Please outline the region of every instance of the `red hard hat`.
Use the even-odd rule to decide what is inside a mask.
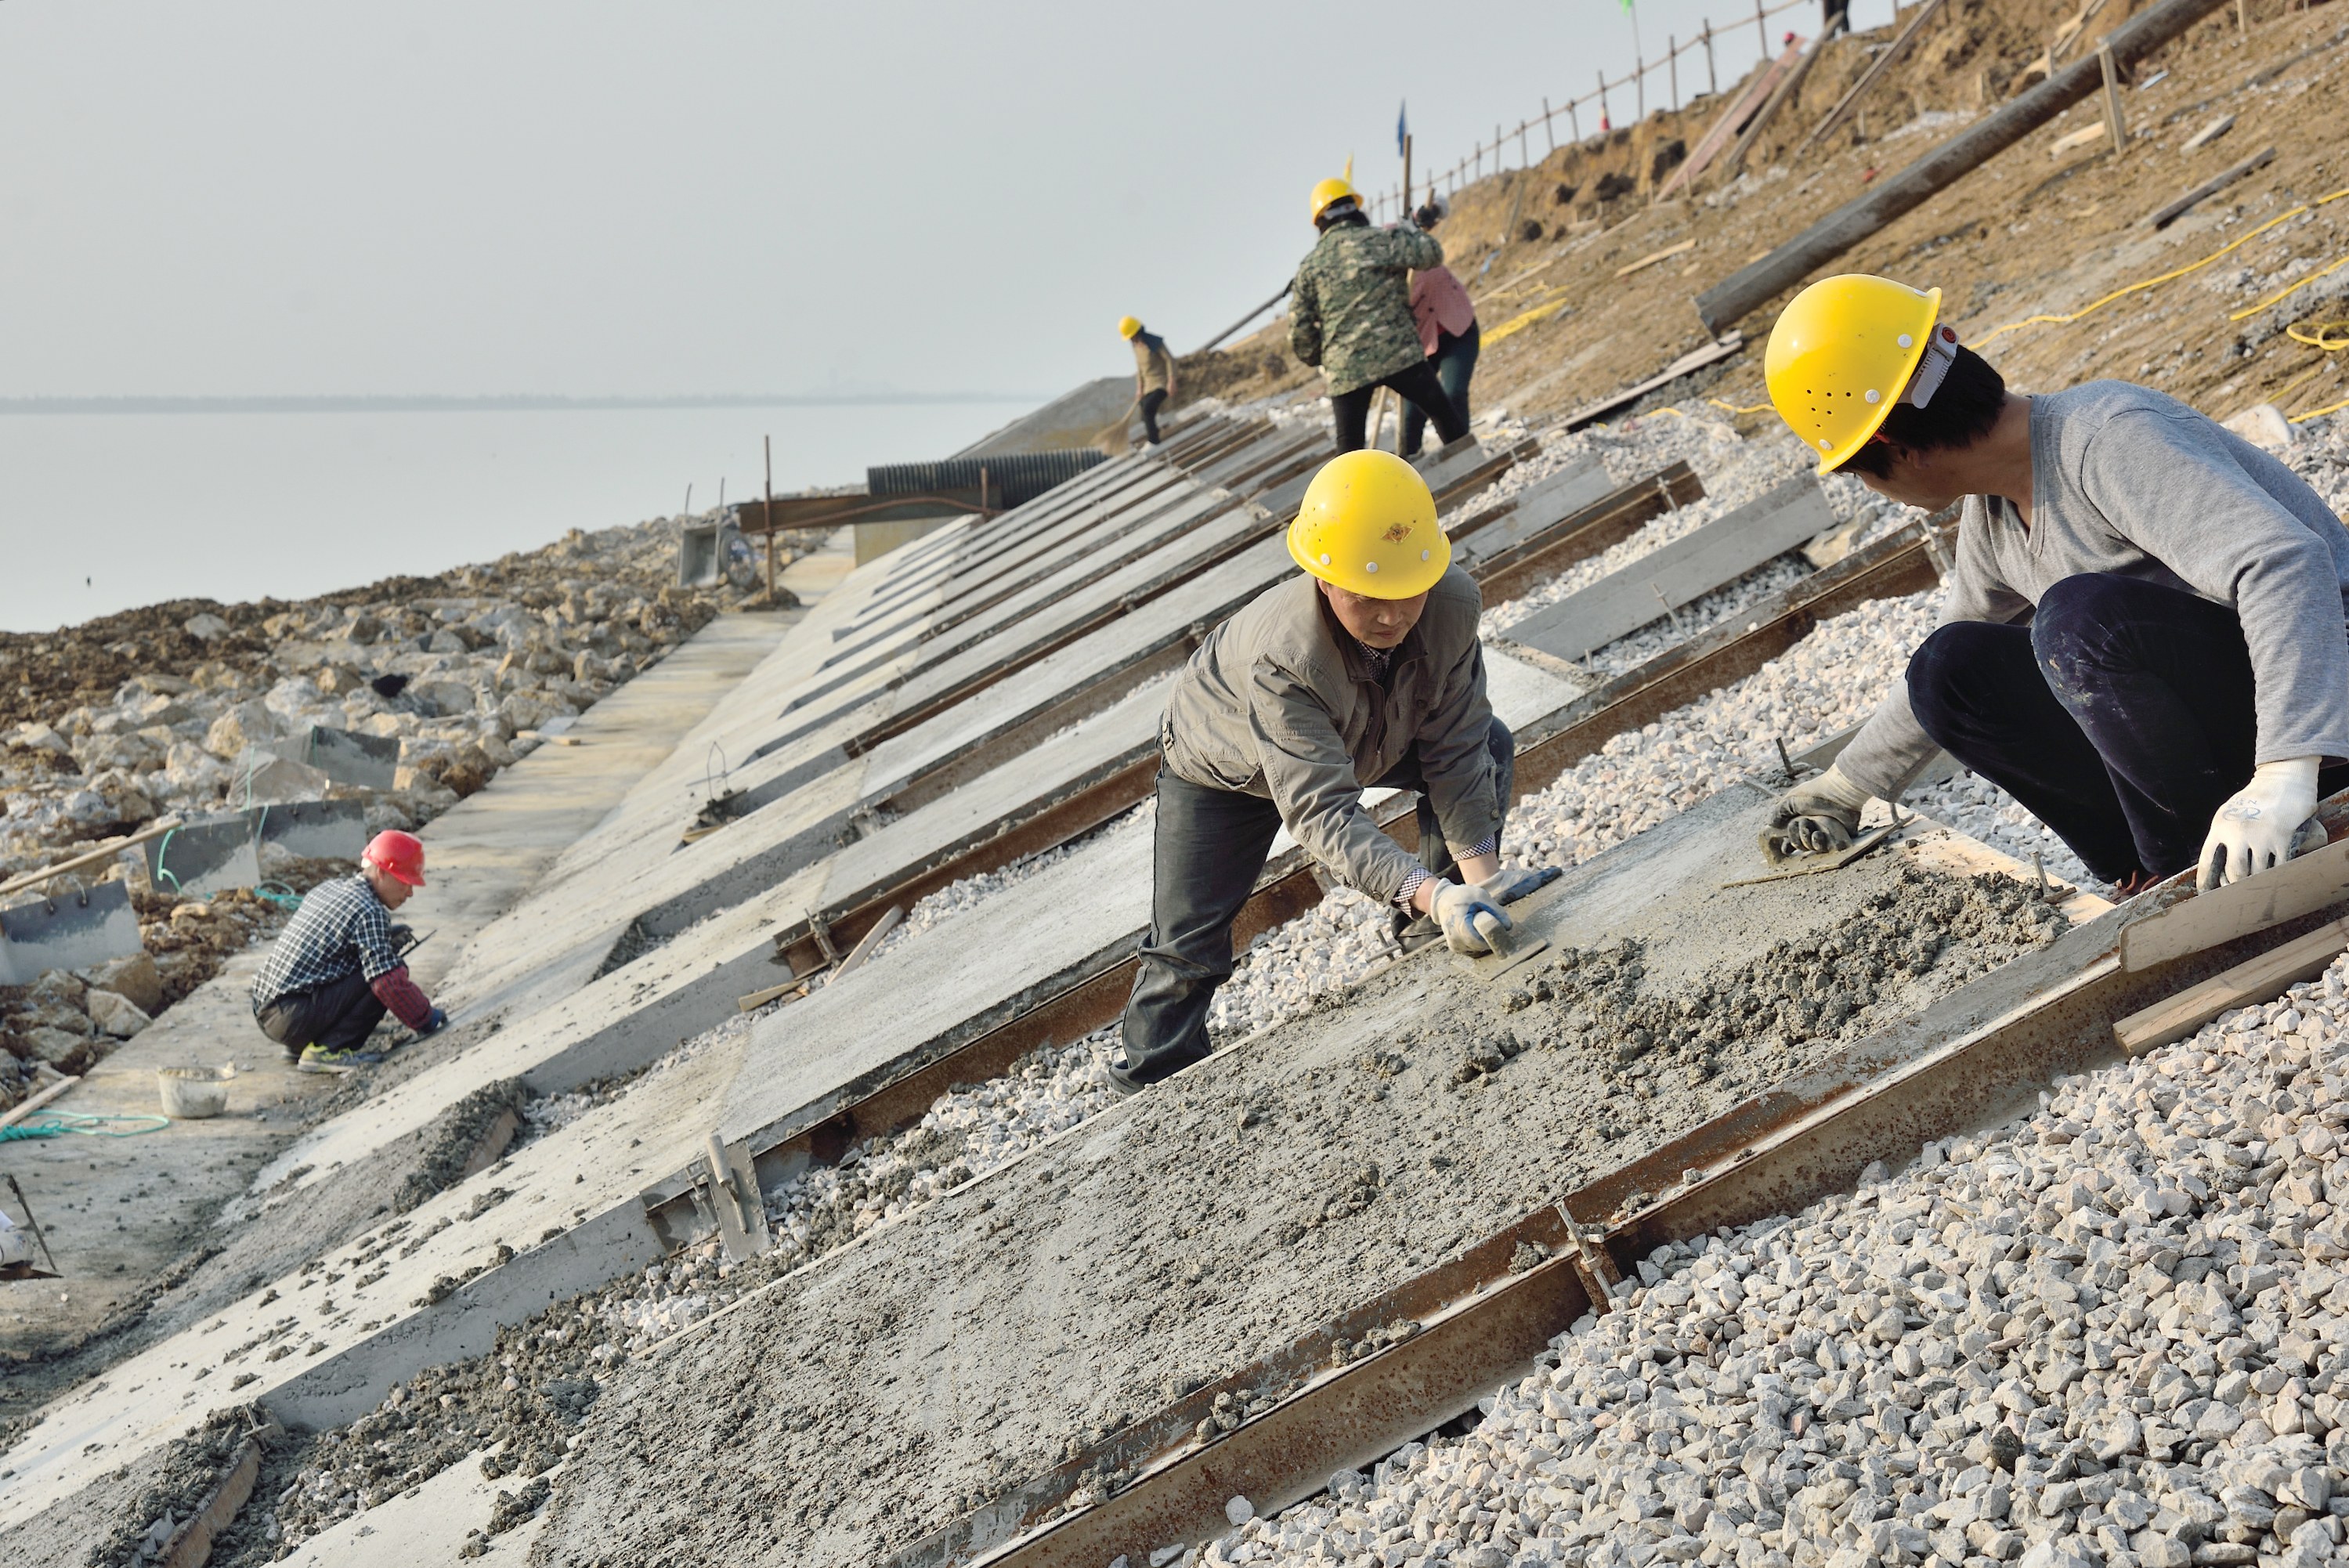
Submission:
[[[396,830],[386,830],[378,834],[364,851],[362,860],[399,882],[412,887],[420,888],[426,885],[423,874],[425,853],[421,841],[410,833]]]

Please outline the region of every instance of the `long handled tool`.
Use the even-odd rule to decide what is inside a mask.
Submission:
[[[1130,448],[1124,431],[1134,411],[1138,408],[1140,398],[1138,393],[1116,418],[1102,428],[1088,444],[1112,457],[1123,456]]]
[[[15,1174],[11,1171],[6,1178],[8,1185],[26,1218],[27,1226],[38,1243],[53,1274],[57,1269],[54,1256],[23,1192]]]

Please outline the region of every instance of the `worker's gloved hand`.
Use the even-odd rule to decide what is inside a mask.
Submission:
[[[1480,884],[1461,884],[1444,880],[1430,902],[1429,912],[1443,933],[1451,950],[1464,954],[1481,954],[1490,952],[1489,945],[1474,923],[1479,913],[1490,913],[1505,930],[1513,923],[1492,894]]]
[[[2314,813],[2319,758],[2310,757],[2259,764],[2248,784],[2217,810],[2199,862],[2198,888],[2208,891],[2256,874],[2292,859],[2300,829]]]
[[[416,1037],[420,1038],[435,1034],[446,1026],[448,1020],[443,1010],[435,1006],[421,1026],[415,1031]]]
[[[1777,800],[1761,841],[1765,852],[1773,861],[1798,853],[1830,851],[1848,847],[1857,832],[1861,810],[1871,797],[1868,791],[1849,780],[1833,765],[1824,774],[1793,786]]]
[[[403,953],[414,944],[414,934],[411,926],[401,923],[392,923],[388,925],[388,935],[394,953]]]
[[[1498,904],[1510,904],[1546,885],[1562,873],[1558,867],[1516,868],[1504,866],[1490,876],[1480,880],[1475,885],[1481,888]]]

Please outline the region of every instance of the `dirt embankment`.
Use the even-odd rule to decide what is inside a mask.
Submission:
[[[2131,293],[2074,323],[2041,322],[1997,332],[2031,315],[2075,314],[2111,292],[2191,265],[2269,221],[2349,185],[2339,149],[2349,136],[2349,16],[2338,6],[2288,11],[2253,5],[2254,29],[2242,38],[2228,6],[2134,68],[2122,98],[2132,139],[2119,159],[2101,141],[2056,152],[2060,139],[2100,122],[2099,98],[2075,108],[1822,269],[1877,272],[1945,291],[1945,315],[2022,388],[2047,390],[2105,376],[2150,384],[2221,418],[2272,397],[2293,415],[2349,397],[2349,356],[2304,340],[2349,313],[2349,267],[2325,275],[2268,310],[2251,306],[2349,254],[2349,200],[2313,207],[2185,275]],[[1832,42],[1730,181],[1716,168],[1667,201],[1652,197],[1735,95],[1734,87],[1463,188],[1438,235],[1475,299],[1485,340],[1474,401],[1537,418],[1644,379],[1707,337],[1692,298],[2037,81],[2032,67],[2074,8],[2061,0],[1951,0],[1837,129],[1806,147],[1799,145],[1897,34],[1892,26]],[[1185,390],[1238,401],[1309,384],[1313,375],[1288,356],[1282,320],[1186,369]],[[1741,321],[1748,351],[1664,390],[1651,404],[1713,396],[1742,410],[1763,403],[1758,351],[1783,296]],[[2144,221],[2170,200],[2271,146],[2274,160],[2158,232]],[[2075,59],[2128,12],[2108,5],[2064,57]],[[2193,151],[2183,146],[2197,131],[2230,114],[2232,128]],[[1738,416],[1748,429],[1770,418],[1760,410]]]

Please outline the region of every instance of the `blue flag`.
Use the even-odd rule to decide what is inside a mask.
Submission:
[[[1399,158],[1404,154],[1407,133],[1407,100],[1399,109],[1397,130],[1397,150]]]

